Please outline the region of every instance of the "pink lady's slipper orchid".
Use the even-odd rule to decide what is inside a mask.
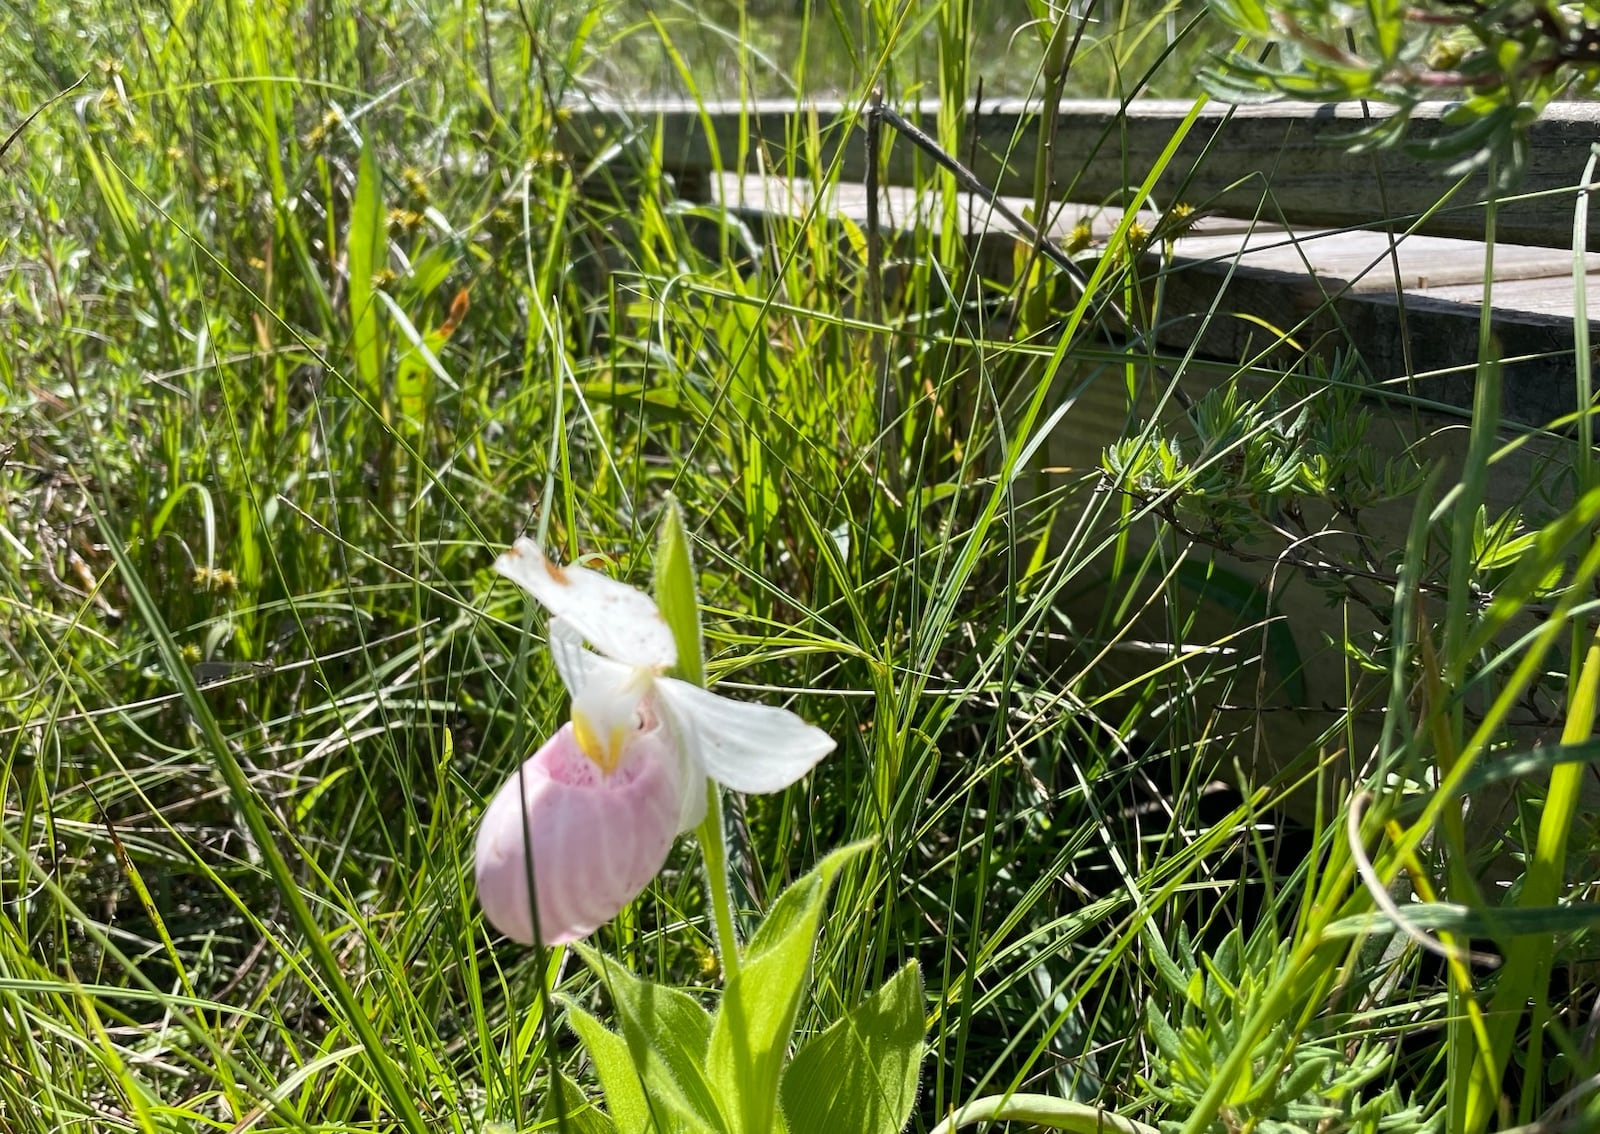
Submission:
[[[485,813],[475,849],[479,902],[491,924],[517,942],[534,942],[536,904],[538,935],[547,945],[576,941],[616,915],[659,871],[677,834],[695,827],[705,815],[707,776],[736,791],[776,792],[797,781],[835,746],[829,736],[783,709],[735,701],[661,674],[678,660],[673,634],[650,596],[599,573],[550,561],[532,541],[522,538],[494,564],[498,571],[521,585],[552,613],[547,633],[556,668],[572,696],[571,719],[498,790]]]

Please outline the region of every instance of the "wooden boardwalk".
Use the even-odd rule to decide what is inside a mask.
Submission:
[[[1316,107],[1282,103],[1247,108],[1207,107],[1154,189],[1153,200],[1196,206],[1203,218],[1175,243],[1164,273],[1159,343],[1219,360],[1292,363],[1295,345],[1260,354],[1278,328],[1309,355],[1356,350],[1379,381],[1410,377],[1414,394],[1445,405],[1470,406],[1484,265],[1482,180],[1465,179],[1448,208],[1428,214],[1452,182],[1397,150],[1352,157],[1331,140],[1358,128],[1376,113],[1359,105]],[[691,195],[718,202],[752,219],[817,213],[866,223],[865,161],[856,110],[846,106],[763,103],[745,107],[667,104],[589,109],[573,116],[574,136],[598,149],[631,136],[641,145],[659,139],[661,167]],[[1503,411],[1508,418],[1540,425],[1572,410],[1573,214],[1591,142],[1600,140],[1600,106],[1558,103],[1533,130],[1528,174],[1498,215],[1492,295],[1496,334],[1507,363]],[[1122,217],[1115,206],[1155,163],[1192,103],[1065,103],[1056,128],[1055,211],[1048,230],[1060,240],[1082,219],[1102,242]],[[968,141],[960,155],[986,183],[1009,195],[1031,190],[1038,106],[1000,102],[968,115]],[[938,226],[939,201],[916,194],[932,165],[903,138],[888,146],[880,202],[882,224],[895,231]],[[968,238],[1008,246],[1016,234],[985,198],[965,194],[959,212]],[[1439,107],[1423,107],[1412,126],[1417,138],[1438,132]],[[1588,294],[1600,298],[1600,255],[1587,257]],[[1591,211],[1588,239],[1600,250],[1600,207]],[[937,108],[921,106],[912,117],[931,126]],[[1007,196],[1017,212],[1030,203],[1025,196]]]
[[[1368,107],[1279,104],[1246,108],[1206,107],[1149,195],[1155,205],[1190,204],[1199,218],[1172,246],[1169,260],[1147,255],[1141,273],[1160,276],[1161,307],[1152,333],[1172,355],[1191,350],[1224,366],[1169,368],[1195,397],[1248,361],[1268,364],[1245,379],[1249,391],[1272,385],[1274,370],[1338,351],[1360,355],[1378,388],[1437,405],[1438,413],[1374,399],[1367,442],[1377,463],[1397,457],[1459,469],[1466,445],[1465,417],[1473,399],[1485,258],[1482,178],[1467,178],[1454,188],[1450,208],[1434,209],[1452,182],[1398,150],[1353,157],[1331,140],[1370,119]],[[865,159],[859,106],[773,104],[740,107],[661,104],[579,110],[570,117],[576,152],[595,158],[605,151],[619,181],[645,170],[672,178],[680,195],[724,207],[775,243],[789,238],[794,217],[842,217],[866,225]],[[1501,412],[1505,418],[1537,428],[1574,410],[1574,316],[1593,322],[1593,311],[1573,312],[1573,219],[1591,146],[1600,136],[1600,105],[1557,104],[1532,128],[1527,176],[1498,214],[1492,293],[1494,329],[1504,360]],[[1221,732],[1236,735],[1239,766],[1269,771],[1317,744],[1322,729],[1342,722],[1351,662],[1333,643],[1387,632],[1370,610],[1348,600],[1333,607],[1303,572],[1200,547],[1195,553],[1270,595],[1274,611],[1286,614],[1303,665],[1304,695],[1289,697],[1282,673],[1241,668],[1232,703],[1208,705]],[[1132,187],[1143,183],[1192,107],[1191,103],[1063,103],[1054,136],[1049,232],[1060,241],[1083,219],[1093,234],[1084,264],[1116,229]],[[1152,388],[1132,398],[1120,375],[1076,387],[1034,470],[1041,492],[1093,475],[1106,443],[1159,413],[1161,429],[1181,434],[1192,425]],[[968,112],[957,156],[1019,212],[1031,201],[1040,108],[1007,102]],[[1561,507],[1571,446],[1548,434],[1505,455],[1486,489],[1488,512]],[[890,233],[938,227],[946,201],[917,193],[935,167],[905,139],[889,142],[879,192],[880,222]],[[967,194],[956,211],[980,272],[997,277],[1016,259],[1018,234],[984,196]],[[1400,498],[1363,511],[1362,526],[1384,564],[1395,561],[1406,541],[1413,501]],[[1219,641],[1238,626],[1238,611],[1201,603],[1193,641]],[[1316,554],[1340,560],[1346,536],[1329,527],[1311,544]],[[1354,751],[1365,752],[1375,740],[1376,716],[1355,721]],[[1438,135],[1440,106],[1418,113],[1412,137]],[[1600,303],[1600,255],[1583,262],[1590,303]],[[1160,642],[1168,624],[1153,616],[1132,634]],[[1599,206],[1590,211],[1584,246],[1600,250]],[[936,107],[907,112],[928,130]],[[1115,685],[1117,657],[1108,654],[1103,680]],[[1132,537],[1140,547],[1158,536],[1145,524]],[[1083,616],[1092,625],[1099,600],[1091,597]],[[1082,382],[1085,366],[1063,382]]]

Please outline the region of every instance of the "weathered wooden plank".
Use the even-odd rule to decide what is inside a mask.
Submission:
[[[1481,242],[1410,235],[1396,244],[1403,292],[1396,298],[1388,234],[1362,231],[1296,233],[1219,218],[1205,218],[1192,234],[1175,241],[1173,262],[1163,270],[1154,256],[1145,260],[1148,281],[1164,271],[1155,340],[1170,351],[1196,350],[1204,357],[1290,367],[1308,357],[1330,358],[1335,351],[1358,353],[1379,382],[1421,374],[1406,391],[1448,407],[1471,407],[1484,252]],[[1495,251],[1495,332],[1507,362],[1501,408],[1507,419],[1541,425],[1573,409],[1570,253],[1544,248],[1500,244]],[[812,183],[727,175],[713,185],[719,200],[750,217],[802,217],[810,211],[864,221],[865,194],[859,185]],[[958,214],[968,236],[988,252],[980,259],[986,272],[1002,277],[1015,233],[981,201],[962,196]],[[934,198],[903,187],[883,187],[883,224],[895,231],[941,223]],[[1105,240],[1120,219],[1120,211],[1067,206],[1051,227],[1059,236],[1085,215],[1097,240]],[[1281,343],[1268,328],[1291,334]],[[1589,260],[1600,278],[1600,254]],[[1600,305],[1599,277],[1590,288]]]
[[[1187,263],[1212,261],[1298,276],[1316,276],[1323,288],[1361,294],[1394,292],[1397,271],[1401,287],[1451,302],[1479,302],[1486,247],[1478,241],[1416,235],[1396,235],[1362,230],[1294,232],[1242,218],[1200,217],[1188,234],[1175,241],[1174,257]],[[856,183],[831,183],[818,187],[809,182],[757,176],[741,178],[726,173],[717,180],[713,196],[720,204],[748,213],[803,217],[809,212],[866,223],[866,188]],[[1565,313],[1570,316],[1570,251],[1524,245],[1498,244],[1494,258],[1497,309],[1556,313],[1554,293],[1568,292]],[[884,186],[880,192],[880,220],[887,231],[926,229],[937,232],[943,224],[942,204],[936,195],[900,186]],[[1055,211],[1048,231],[1057,240],[1065,239],[1079,220],[1087,221],[1093,240],[1106,240],[1124,216],[1120,209],[1094,209],[1068,204]],[[984,200],[959,193],[958,219],[966,236],[1014,234],[1013,226]],[[1509,281],[1548,281],[1541,289],[1515,292],[1505,286]],[[1139,219],[1149,228],[1160,214],[1146,210]],[[1536,305],[1517,304],[1513,297],[1540,295]],[[1029,204],[1021,198],[1008,198],[1011,209],[1020,212]],[[1600,273],[1600,252],[1587,256],[1592,270]]]
[[[1282,103],[1237,107],[1208,104],[1155,188],[1157,203],[1186,202],[1218,213],[1333,228],[1382,226],[1386,219],[1416,217],[1433,207],[1452,184],[1437,163],[1425,164],[1398,150],[1352,157],[1336,141],[1389,111],[1353,103],[1326,105]],[[720,170],[822,179],[836,168],[840,181],[864,181],[865,161],[858,104],[761,101],[743,105],[658,102],[573,108],[569,118],[576,151],[591,156],[629,138],[642,145],[660,135],[663,170],[698,186]],[[1193,104],[1185,101],[1138,100],[1125,107],[1114,101],[1086,100],[1063,103],[1053,141],[1055,197],[1071,201],[1116,204],[1145,177]],[[1552,104],[1530,131],[1528,171],[1515,201],[1503,203],[1496,225],[1500,240],[1551,247],[1570,246],[1573,205],[1590,143],[1600,139],[1600,105],[1574,102]],[[957,154],[1002,194],[1032,197],[1039,104],[1005,100],[968,109]],[[1418,233],[1481,239],[1483,178],[1474,176],[1454,199],[1458,204],[1416,223]],[[890,144],[885,178],[908,185],[932,163],[902,138]],[[1410,137],[1421,142],[1441,136],[1443,102],[1425,104],[1415,112]],[[931,131],[938,111],[931,103],[904,112]],[[1590,212],[1589,243],[1600,248],[1600,208]]]
[[[1491,296],[1495,311],[1512,318],[1525,315],[1534,315],[1564,321],[1573,318],[1574,297],[1571,273],[1495,284]],[[1482,302],[1482,286],[1456,285],[1452,286],[1430,286],[1415,293],[1421,298],[1476,307]],[[1591,273],[1586,276],[1586,293],[1591,323],[1600,320],[1600,273]]]
[[[843,217],[863,226],[867,219],[867,193],[863,184],[851,182],[831,182],[818,185],[809,181],[759,175],[739,176],[725,173],[712,178],[710,198],[723,206],[750,215],[776,215],[799,219],[814,211],[820,217]],[[937,195],[906,186],[886,185],[880,187],[879,220],[886,232],[921,229],[939,233],[943,224],[942,203]],[[1121,209],[1064,204],[1053,210],[1047,232],[1058,241],[1065,240],[1080,220],[1088,222],[1093,239],[1107,239],[1125,215]],[[987,201],[967,193],[958,193],[958,219],[966,236],[1016,235],[1013,225]],[[1226,216],[1198,216],[1191,230],[1195,237],[1255,231],[1262,234],[1281,232],[1274,226]],[[1029,200],[1003,198],[1012,210],[1020,214],[1031,207]],[[1148,227],[1155,225],[1161,214],[1145,209],[1139,219]],[[1562,263],[1569,262],[1561,254],[1541,249],[1540,256]]]
[[[1175,256],[1189,261],[1219,260],[1294,275],[1316,275],[1326,288],[1336,286],[1355,293],[1394,292],[1397,271],[1403,290],[1478,283],[1481,290],[1487,247],[1479,241],[1412,235],[1391,241],[1389,234],[1367,231],[1316,231],[1291,234],[1280,232],[1253,232],[1243,235],[1185,237],[1176,242]],[[1496,246],[1493,264],[1495,281],[1520,280],[1564,276],[1570,280],[1571,252],[1533,246],[1504,244]],[[1600,271],[1600,255],[1590,255],[1590,264]]]
[[[1328,358],[1336,351],[1358,354],[1375,380],[1392,383],[1412,374],[1412,379],[1391,388],[1465,411],[1473,402],[1479,304],[1440,298],[1430,292],[1348,292],[1304,275],[1242,266],[1229,272],[1226,264],[1215,260],[1178,264],[1165,276],[1159,341],[1177,350],[1192,345],[1204,357],[1255,361],[1268,366],[1289,366],[1306,357]],[[1504,418],[1531,425],[1544,425],[1574,409],[1572,321],[1543,314],[1501,309],[1497,304],[1492,327],[1505,362],[1501,409]],[[1269,328],[1293,332],[1292,342],[1281,341]]]

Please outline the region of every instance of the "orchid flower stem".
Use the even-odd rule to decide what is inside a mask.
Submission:
[[[708,878],[718,953],[724,976],[724,988],[733,982],[739,971],[738,945],[735,933],[728,874],[728,856],[720,790],[715,782],[707,781],[707,811],[698,831]]]

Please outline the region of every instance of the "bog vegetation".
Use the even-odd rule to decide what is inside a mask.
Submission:
[[[725,973],[698,840],[680,838],[655,882],[578,953],[511,943],[486,925],[473,892],[472,845],[488,797],[568,715],[540,611],[491,569],[516,536],[645,588],[680,512],[699,593],[708,677],[723,694],[787,707],[834,738],[837,750],[787,792],[725,799],[731,930],[748,937],[785,887],[824,862],[832,890],[795,1022],[796,1046],[865,1001],[920,1015],[910,1130],[990,1121],[1068,1129],[1240,1134],[1595,1129],[1595,823],[1578,802],[1595,750],[1600,500],[1588,413],[1539,424],[1561,487],[1506,513],[1479,507],[1508,445],[1493,412],[1496,373],[1487,336],[1466,462],[1441,470],[1368,459],[1360,357],[1277,372],[1206,370],[1206,398],[1179,396],[1198,363],[1087,333],[1105,298],[1126,295],[1129,260],[1110,257],[1082,295],[1036,259],[1007,283],[986,278],[951,225],[894,242],[891,287],[869,274],[864,234],[816,215],[762,227],[683,200],[643,162],[579,159],[564,109],[597,95],[969,97],[976,93],[1199,97],[1202,68],[1229,94],[1404,98],[1422,81],[1474,96],[1452,163],[1490,162],[1510,192],[1527,115],[1586,79],[1583,39],[1560,36],[1589,6],[1437,4],[1420,24],[1398,5],[1292,5],[1289,25],[1252,3],[990,4],[977,0],[745,5],[587,1],[96,4],[68,0],[0,9],[0,99],[10,136],[0,164],[0,1123],[14,1131],[605,1130],[630,1128],[575,1030],[627,1022],[634,973],[716,1009]],[[1262,767],[1263,687],[1295,684],[1294,618],[1216,558],[1220,546],[1281,555],[1283,519],[1322,505],[1342,522],[1386,502],[1412,516],[1404,544],[1315,585],[1380,628],[1333,642],[1348,680],[1290,759]],[[1126,419],[1091,467],[1052,466],[1050,441],[1091,381],[1128,390]],[[1143,415],[1152,395],[1191,404],[1176,432]],[[830,1120],[890,1134],[900,1117],[866,1106]],[[1580,338],[1574,404],[1590,405],[1589,356]]]

